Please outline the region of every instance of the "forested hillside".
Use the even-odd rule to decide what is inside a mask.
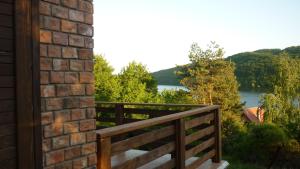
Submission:
[[[296,58],[300,58],[300,46],[295,47],[289,47],[283,50],[277,49],[263,49],[251,52],[247,52],[236,54],[232,56],[226,58],[226,60],[234,62],[236,66],[235,73],[237,79],[240,84],[240,90],[250,91],[248,90],[268,92],[272,90],[273,86],[274,76],[274,68],[275,64],[274,60],[280,53],[285,52],[291,57]]]
[[[287,52],[290,57],[296,58],[300,58],[300,46],[292,46],[294,47],[289,47],[282,50],[280,49],[262,49],[251,52],[246,52],[240,53],[227,57],[226,60],[234,62],[236,67],[235,74],[240,85],[240,90],[249,91],[260,91],[267,92],[272,90],[274,78],[274,60],[279,54],[283,52]],[[175,72],[179,69],[175,67],[170,69],[160,70],[151,74],[157,79],[159,85],[180,85],[180,79],[176,76]]]

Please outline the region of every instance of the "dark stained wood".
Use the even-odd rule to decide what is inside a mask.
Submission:
[[[200,152],[208,148],[213,145],[214,145],[215,138],[211,138],[207,140],[186,151],[186,159],[187,159],[194,156]]]
[[[214,131],[215,126],[214,128],[214,126],[210,126],[210,127],[205,128],[201,130],[195,132],[187,136],[186,136],[185,140],[186,139],[185,141],[186,145],[187,145],[197,140],[198,140],[203,137],[213,133]]]
[[[3,136],[12,135],[16,133],[15,124],[8,124],[4,125],[1,125],[0,128],[0,136]]]
[[[14,0],[0,0],[0,2],[11,3],[13,3]]]
[[[170,143],[169,143],[154,149],[153,150],[146,153],[140,156],[134,158],[134,159],[128,161],[118,166],[112,168],[114,169],[135,169],[147,163],[164,155],[169,153],[175,149],[175,144],[176,143],[172,142]]]
[[[0,50],[3,51],[12,51],[13,49],[13,40],[7,39],[0,39]]]
[[[115,107],[115,118],[116,116],[115,121],[116,125],[120,125],[123,124],[124,118],[124,105],[120,104],[116,104]]]
[[[11,15],[13,15],[13,4],[7,3],[2,3],[0,0],[0,14]]]
[[[11,99],[15,98],[15,93],[14,88],[0,88],[0,99]]]
[[[16,160],[14,157],[13,159],[9,159],[4,161],[0,161],[0,169],[15,169],[17,164],[16,161]]]
[[[42,168],[42,149],[41,138],[42,140],[40,125],[41,127],[40,113],[40,107],[39,64],[39,0],[15,0],[15,34],[16,76],[16,102],[17,136],[17,144],[18,152],[17,156],[18,168],[27,169],[38,168]],[[9,24],[5,25],[9,27]]]
[[[175,132],[174,126],[168,126],[163,128],[149,132],[136,136],[130,138],[116,143],[112,144],[112,155],[116,154],[120,152],[127,151],[127,150],[135,148],[152,142],[169,136],[174,134]]]
[[[134,103],[118,102],[104,102],[98,101],[96,102],[97,106],[97,107],[101,107],[101,105],[110,105],[123,104],[124,106],[128,105],[137,106],[149,106],[164,107],[164,108],[171,107],[181,107],[179,108],[185,107],[190,108],[195,107],[193,108],[205,107],[209,105],[193,104],[169,104],[153,103]]]
[[[211,158],[215,155],[215,150],[212,150],[210,151],[198,159],[188,166],[187,165],[186,169],[195,169],[199,167],[202,163]]]
[[[0,76],[10,76],[14,74],[14,65],[12,64],[1,64],[0,62]]]
[[[13,76],[0,76],[0,87],[14,87],[15,77]],[[0,110],[1,112],[1,108]]]
[[[215,137],[214,135],[215,139],[215,146],[214,148],[216,151],[215,155],[212,160],[213,162],[217,163],[221,162],[221,152],[222,154],[221,145],[221,114],[220,109],[218,109],[214,111],[214,114],[215,118],[214,123],[216,128]]]
[[[16,145],[15,140],[15,135],[13,134],[11,135],[5,136],[1,136],[0,139],[0,149],[2,149],[8,147],[14,146]]]
[[[209,121],[214,119],[214,114],[213,113],[200,117],[198,117],[194,119],[187,121],[186,122],[185,126],[185,130],[187,130],[194,127],[201,125],[201,124],[209,122]]]
[[[184,169],[185,167],[185,150],[186,152],[185,145],[185,122],[183,118],[180,119],[175,121],[175,125],[176,131],[175,138],[176,142],[175,140],[176,147],[174,155],[175,155],[175,162],[176,160],[175,168],[178,169]]]
[[[15,113],[13,112],[4,112],[0,113],[0,124],[5,125],[3,124],[15,123]]]
[[[16,148],[14,147],[6,147],[5,149],[1,149],[0,152],[0,159],[4,161],[11,159],[16,157]]]
[[[14,59],[12,55],[12,53],[11,53],[0,51],[0,63],[13,63]]]
[[[5,39],[13,39],[13,29],[12,28],[2,27],[0,25],[0,38]]]
[[[210,112],[210,111],[218,108],[221,106],[213,105],[211,106],[209,106],[195,109],[182,112],[164,116],[146,120],[141,121],[133,123],[117,126],[96,131],[96,132],[101,138],[108,137],[119,134],[128,132],[147,127],[165,123],[169,122],[182,118],[195,115],[197,114],[201,114],[206,112]]]
[[[0,14],[0,26],[7,27],[12,27],[13,25],[13,17],[11,16],[4,15]]]
[[[110,137],[102,139],[101,138],[98,142],[98,147],[97,145],[98,150],[97,153],[98,160],[97,169],[111,169],[111,141]]]
[[[14,112],[15,110],[15,101],[13,100],[0,100],[0,113],[3,112]]]

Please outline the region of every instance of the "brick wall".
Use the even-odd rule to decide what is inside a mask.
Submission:
[[[71,169],[94,168],[96,163],[96,154],[95,113],[93,92],[94,94],[93,75],[93,62],[92,58],[93,52],[93,26],[93,7],[92,0],[40,0],[40,23],[41,27],[40,32],[40,58],[41,80],[41,103],[42,117],[43,139],[43,164],[45,169]]]

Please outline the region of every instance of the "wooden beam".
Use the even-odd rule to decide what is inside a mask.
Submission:
[[[105,138],[99,138],[98,140],[98,144],[97,148],[98,148],[97,154],[98,160],[97,169],[111,169],[111,138],[109,137]]]
[[[216,163],[220,163],[221,161],[222,150],[221,145],[221,115],[220,108],[218,108],[218,109],[214,111],[215,118],[214,122],[215,128],[215,144],[214,148],[216,152],[214,158],[213,156],[212,161]]]
[[[175,137],[175,146],[176,144],[175,150],[175,154],[174,152],[175,157],[176,165],[175,163],[175,168],[178,169],[184,169],[185,167],[185,132],[185,122],[183,118],[182,118],[175,121],[175,132],[176,130]]]

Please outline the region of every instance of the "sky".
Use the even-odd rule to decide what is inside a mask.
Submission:
[[[300,45],[300,0],[94,0],[94,38],[95,42],[94,53],[103,55],[110,65],[114,67],[116,74],[131,61],[136,61],[146,65],[150,72],[173,67],[177,65],[189,63],[188,54],[191,44],[196,41],[204,50],[210,41],[216,41],[225,51],[225,57],[242,52],[270,48],[278,48],[282,49],[287,47]]]

